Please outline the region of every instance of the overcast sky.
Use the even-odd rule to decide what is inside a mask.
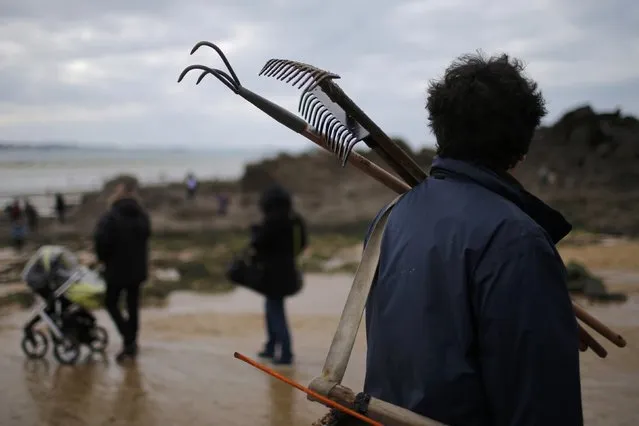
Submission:
[[[221,68],[221,62],[211,50],[203,49],[190,58],[189,49],[200,39],[219,43],[245,86],[295,111],[299,91],[286,83],[256,75],[266,61],[272,57],[299,60],[340,74],[340,86],[389,134],[404,136],[416,147],[434,141],[426,125],[424,90],[429,79],[437,78],[457,55],[481,49],[488,53],[508,52],[526,61],[529,75],[538,80],[549,103],[549,120],[586,101],[598,109],[621,109],[639,116],[639,7],[633,0],[512,0],[490,1],[468,0],[350,0],[346,1],[254,0],[179,1],[175,0],[0,0],[0,139],[31,141],[56,140],[92,144],[117,143],[127,146],[249,147],[270,145],[285,148],[307,148],[311,143],[277,124],[212,78],[195,87],[195,74],[179,85],[175,80],[184,66],[198,62]]]

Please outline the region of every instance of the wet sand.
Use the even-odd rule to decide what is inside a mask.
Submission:
[[[234,350],[253,357],[264,340],[261,298],[246,291],[239,290],[227,295],[213,296],[179,293],[173,295],[167,308],[144,310],[142,320],[141,351],[138,363],[121,366],[111,361],[120,343],[104,312],[97,313],[100,322],[110,330],[112,339],[106,359],[84,360],[74,367],[59,366],[50,354],[45,361],[27,361],[19,347],[25,312],[0,316],[0,425],[78,426],[83,425],[193,425],[308,425],[327,411],[323,406],[307,401],[302,393],[233,358]],[[608,359],[602,360],[590,353],[582,354],[582,385],[586,425],[639,425],[639,352],[635,342],[639,342],[639,278],[635,281],[624,275],[617,288],[631,290],[630,301],[623,305],[587,306],[590,312],[624,334],[630,346],[620,350],[602,341],[609,351]],[[307,284],[302,294],[288,302],[296,360],[295,367],[278,368],[282,373],[306,385],[320,371],[350,284],[349,275],[317,276],[307,277]],[[343,384],[361,390],[364,368],[365,345],[361,331]]]

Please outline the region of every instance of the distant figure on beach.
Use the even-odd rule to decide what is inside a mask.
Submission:
[[[229,200],[230,202],[229,197],[227,193],[222,192],[217,194],[218,210],[217,212],[218,216],[226,216],[228,210]]]
[[[10,223],[10,229],[12,245],[16,251],[21,251],[24,245],[27,231],[24,211],[21,207],[18,199],[15,199],[7,210]]]
[[[60,193],[56,193],[55,198],[55,210],[59,223],[63,224],[65,223],[67,207],[66,202],[64,196]]]
[[[198,188],[199,184],[194,174],[193,173],[189,173],[186,179],[187,199],[194,199]]]
[[[114,322],[123,340],[123,348],[116,358],[118,362],[135,358],[138,351],[137,339],[139,326],[140,293],[142,285],[148,276],[149,239],[151,234],[151,224],[149,216],[142,206],[137,193],[137,182],[133,179],[128,179],[117,185],[110,199],[109,209],[99,220],[94,233],[94,247],[97,259],[104,267],[103,275],[107,286],[105,301],[107,311]],[[126,294],[126,318],[121,312],[120,303],[123,293]]]
[[[293,363],[293,356],[290,333],[285,311],[284,299],[295,294],[302,288],[302,277],[295,260],[307,245],[307,235],[304,221],[293,209],[291,195],[279,185],[274,185],[261,194],[260,207],[264,217],[260,224],[252,227],[251,244],[256,254],[256,260],[263,265],[262,287],[266,296],[265,317],[267,341],[259,357],[272,359],[275,364],[287,365]]]
[[[39,215],[36,209],[30,202],[28,198],[24,200],[24,210],[28,226],[31,232],[37,232],[38,227]]]

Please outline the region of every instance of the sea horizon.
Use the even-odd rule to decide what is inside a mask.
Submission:
[[[0,151],[0,181],[2,185],[0,192],[0,203],[4,205],[16,198],[22,199],[29,197],[31,202],[46,216],[51,212],[51,196],[58,192],[65,194],[83,193],[100,190],[107,181],[121,174],[133,175],[143,184],[163,184],[183,181],[188,173],[193,173],[200,180],[211,180],[218,179],[227,180],[240,178],[244,171],[246,164],[276,155],[285,150],[205,149],[188,148],[182,149],[140,147],[123,149],[98,147],[22,147],[12,148],[5,145]]]

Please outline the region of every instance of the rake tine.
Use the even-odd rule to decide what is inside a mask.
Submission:
[[[300,97],[298,104],[298,112],[300,112],[306,119],[305,114],[307,113],[308,109],[308,105],[311,101],[307,98],[311,97],[312,100],[312,96],[313,95],[308,92],[303,92],[301,96]]]
[[[294,87],[297,86],[298,89],[301,89],[308,84],[310,79],[311,84],[316,77],[317,71],[314,71],[311,67],[306,67],[306,69],[300,69],[301,74],[296,80],[291,83]],[[287,79],[287,83],[291,82],[291,78]],[[304,91],[308,91],[307,87]]]
[[[317,125],[318,128],[322,129],[322,132],[326,132],[328,136],[330,130],[331,127],[328,125],[334,122],[333,121],[331,114],[327,111],[323,109],[318,108]]]
[[[274,62],[271,66],[271,68],[267,71],[265,75],[270,77],[286,72],[289,68],[294,69],[292,65],[286,63]]]
[[[300,70],[294,67],[290,66],[286,66],[286,71],[283,70],[285,69],[282,69],[280,77],[277,78],[282,81],[283,81],[289,77],[294,78],[297,74],[301,72]]]
[[[344,145],[345,141],[350,135],[350,133],[347,128],[346,128],[342,125],[341,125],[336,129],[335,134],[335,138],[338,142],[340,146]]]
[[[293,67],[289,64],[275,60],[269,67],[266,71],[265,74],[267,76],[273,76],[285,71],[289,68]]]
[[[296,86],[297,82],[301,79],[308,76],[308,72],[306,69],[294,68],[293,66],[292,70],[294,70],[286,76],[282,75],[281,81],[282,79],[283,81],[286,77],[286,83],[290,83],[291,85]],[[290,82],[293,81],[292,83]]]
[[[311,122],[315,122],[318,110],[323,109],[321,102],[309,93],[305,93],[302,97],[302,102],[298,110],[307,121]]]
[[[346,134],[342,139],[342,143],[340,144],[341,150],[340,148],[339,158],[342,162],[343,164],[343,159],[350,153],[350,149],[349,149],[351,141],[356,140],[356,139],[349,134]]]
[[[343,128],[343,127],[339,121],[333,117],[331,117],[330,139],[334,141],[335,141],[336,149],[339,151],[341,145],[340,136],[342,132]]]
[[[271,64],[276,60],[274,59],[269,59],[262,68],[258,74],[258,76],[260,76],[264,73],[266,69],[270,68]]]
[[[318,100],[313,98],[308,102],[307,107],[308,113],[303,116],[308,119],[309,122],[314,123],[318,119],[318,115],[323,111],[327,111]]]
[[[241,86],[241,83],[234,70],[227,58],[220,48],[216,45],[210,42],[206,41],[200,41],[191,49],[190,55],[193,55],[200,47],[205,46],[211,48],[216,51],[224,63],[232,77],[232,79],[237,86]]]
[[[297,85],[298,88],[301,88],[305,86],[309,83],[309,79],[312,82],[313,77],[312,74],[303,74],[291,84],[295,85],[293,86]],[[299,86],[298,84],[299,81]]]
[[[344,167],[347,163],[349,157],[355,146],[358,142],[361,142],[358,140],[352,140],[348,142],[348,146],[345,154],[342,160],[342,167]]]

